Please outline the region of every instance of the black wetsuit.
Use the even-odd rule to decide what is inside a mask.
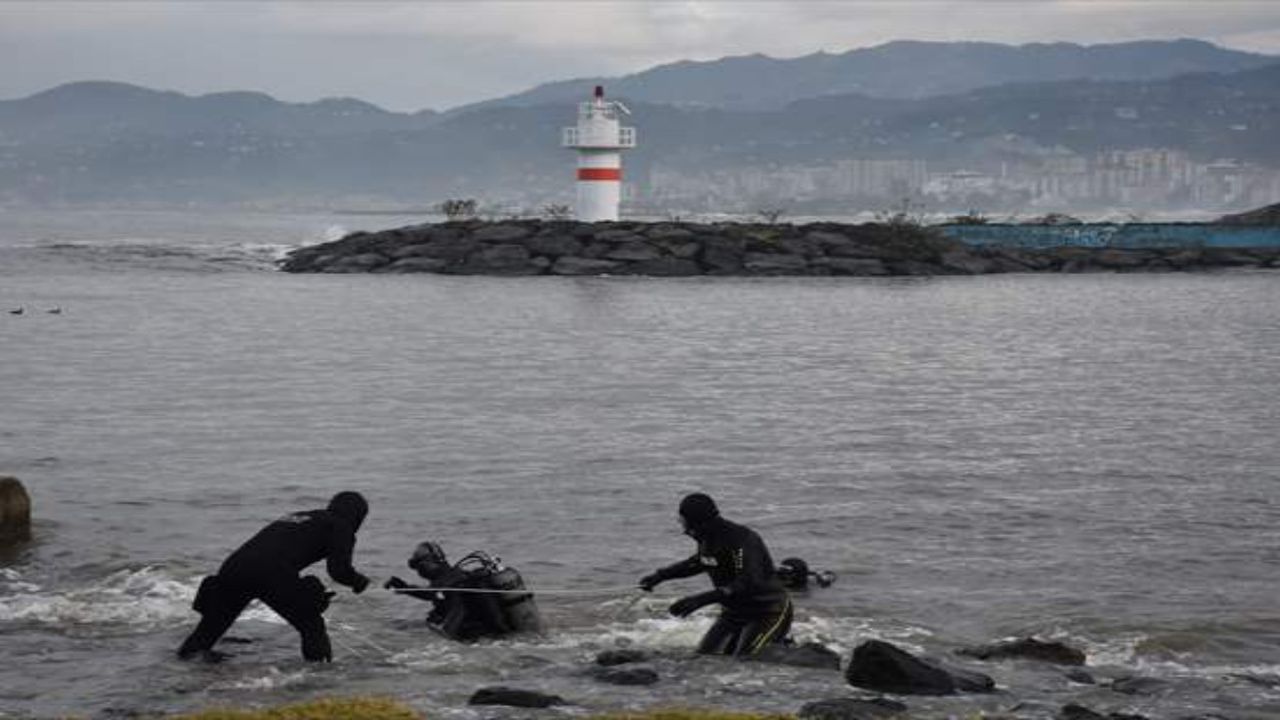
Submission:
[[[449,592],[407,585],[398,585],[403,593],[422,600],[433,602],[434,606],[426,620],[428,624],[450,639],[467,642],[484,637],[496,637],[508,634],[518,630],[509,621],[502,609],[500,596],[491,594]],[[466,570],[456,567],[452,567],[431,582],[433,587],[475,588],[479,589],[490,588],[486,581],[489,570]]]
[[[336,498],[329,508],[291,513],[271,523],[231,554],[221,566],[218,573],[203,582],[193,607],[202,614],[202,620],[178,650],[181,658],[210,650],[252,600],[260,600],[292,625],[301,635],[303,658],[314,661],[329,661],[333,655],[322,613],[328,606],[328,595],[315,577],[299,578],[300,570],[322,559],[327,560],[327,572],[333,580],[360,593],[368,584],[368,579],[353,568],[352,559],[356,531],[364,517],[363,498],[357,507],[345,504]]]
[[[706,571],[715,586],[713,602],[719,602],[723,608],[719,618],[703,637],[698,648],[699,653],[741,656],[758,654],[767,644],[784,641],[789,631],[793,615],[791,600],[776,573],[769,551],[758,534],[749,528],[717,516],[697,527],[698,552],[686,560],[659,570],[657,574],[661,580],[689,577]]]

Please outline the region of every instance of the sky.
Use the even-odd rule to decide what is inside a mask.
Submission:
[[[542,83],[579,77],[624,75],[678,60],[710,60],[730,55],[761,53],[775,57],[795,57],[821,51],[837,53],[896,40],[1105,43],[1143,39],[1197,38],[1235,49],[1280,55],[1280,0],[620,0],[422,0],[418,2],[345,1],[157,0],[118,2],[63,0],[0,0],[0,99],[21,98],[63,83],[84,80],[112,80],[195,95],[231,90],[256,90],[286,101],[306,102],[328,97],[355,97],[395,111],[438,110],[518,92]]]

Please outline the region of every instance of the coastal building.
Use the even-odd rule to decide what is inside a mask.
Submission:
[[[580,103],[576,127],[562,128],[562,146],[578,151],[575,217],[581,222],[615,221],[619,219],[619,211],[622,195],[622,173],[621,150],[635,148],[635,128],[620,126],[620,115],[631,113],[621,102],[605,100],[603,86],[596,86],[592,100]]]

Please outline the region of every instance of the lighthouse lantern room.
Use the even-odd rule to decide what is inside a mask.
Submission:
[[[605,100],[603,86],[596,86],[592,100],[580,104],[576,127],[563,128],[562,145],[578,152],[576,218],[582,222],[618,221],[621,196],[621,151],[635,147],[635,128],[620,126],[620,114],[630,115],[630,111],[621,102]]]

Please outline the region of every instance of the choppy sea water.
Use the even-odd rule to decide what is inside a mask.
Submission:
[[[906,700],[923,717],[1000,711],[1027,718],[1052,717],[1065,702],[1165,719],[1210,712],[1241,719],[1280,717],[1279,505],[1280,274],[1005,276],[924,279],[496,278],[421,276],[294,276],[273,272],[271,261],[288,247],[418,219],[315,216],[12,212],[0,214],[0,311],[0,345],[0,474],[17,475],[34,495],[36,542],[0,560],[0,716],[98,715],[276,703],[332,694],[388,694],[441,717],[494,717],[465,705],[475,688],[499,684],[554,692],[578,704],[550,716],[607,708],[691,705],[794,712],[804,701],[854,694],[837,673],[689,656],[709,617],[673,621],[663,610],[678,594],[706,587],[698,578],[662,586],[654,598],[624,591],[642,574],[690,553],[673,511],[682,493],[702,489],[764,536],[776,558],[797,555],[840,576],[835,586],[799,597],[795,637],[848,651],[874,637],[992,674],[1002,690],[996,695]],[[259,607],[232,628],[231,661],[217,666],[177,663],[171,654],[196,618],[188,607],[199,578],[263,524],[289,510],[319,506],[337,489],[360,489],[373,505],[357,548],[357,565],[379,581],[398,573],[416,542],[437,539],[454,558],[476,548],[498,554],[540,589],[548,637],[461,646],[422,628],[423,603],[383,593],[340,594],[329,614],[339,660],[322,668],[300,662],[295,633]],[[1073,683],[1052,665],[962,662],[955,648],[1031,633],[1085,648],[1098,686]],[[583,673],[597,651],[624,646],[655,649],[662,682],[648,689],[603,686]],[[1165,681],[1146,695],[1116,693],[1106,682],[1132,674]]]

